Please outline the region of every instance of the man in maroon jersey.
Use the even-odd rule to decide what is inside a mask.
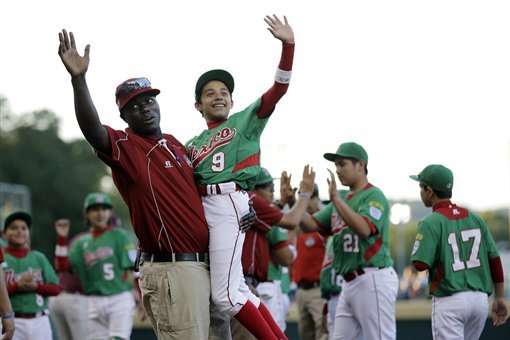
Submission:
[[[185,147],[173,136],[162,132],[160,126],[160,110],[156,97],[161,91],[153,87],[147,78],[131,78],[117,86],[115,95],[120,115],[129,127],[122,131],[102,124],[91,97],[85,77],[89,64],[90,45],[86,45],[83,57],[79,55],[73,34],[63,30],[59,35],[59,56],[70,75],[74,93],[76,117],[82,133],[102,161],[110,167],[115,185],[128,206],[133,229],[138,239],[141,252],[140,285],[144,305],[158,339],[207,339],[209,328],[209,309],[210,285],[208,245],[209,241],[208,229],[201,200],[194,179],[194,170],[186,155]]]

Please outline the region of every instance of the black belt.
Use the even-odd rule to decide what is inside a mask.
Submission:
[[[357,278],[357,277],[362,275],[366,273],[365,272],[362,267],[352,272],[348,273],[344,275],[343,276],[343,277],[346,282],[350,282]]]
[[[299,283],[298,284],[298,288],[300,288],[306,290],[321,286],[320,285],[320,281],[303,281]]]
[[[350,282],[357,278],[358,277],[366,273],[364,269],[362,268],[358,268],[358,269],[354,271],[343,275],[343,277],[346,282]],[[386,267],[384,267],[379,267],[376,269],[382,269]]]
[[[16,313],[15,311],[14,316],[15,318],[19,318],[30,319],[45,315],[45,312],[43,311],[39,311],[41,312],[31,313]]]
[[[209,253],[167,253],[169,254],[163,253],[151,253],[141,252],[141,257],[139,258],[143,261],[151,262],[178,262],[183,261],[204,262],[209,262]]]

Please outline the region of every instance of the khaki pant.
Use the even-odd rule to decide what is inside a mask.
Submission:
[[[298,288],[296,294],[296,301],[298,309],[298,327],[299,335],[301,340],[324,340],[328,338],[326,333],[324,333],[322,325],[322,313],[325,300],[321,298],[320,286],[309,289]]]
[[[210,290],[210,281],[209,268],[207,264],[199,262],[182,261],[173,263],[169,262],[145,262],[140,265],[140,287],[144,306],[159,340],[181,340],[185,339],[204,340],[208,338],[210,318],[209,308]]]

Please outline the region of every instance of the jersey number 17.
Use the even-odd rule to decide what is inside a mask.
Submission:
[[[472,243],[469,258],[465,261],[461,260],[459,252],[459,246],[458,246],[456,234],[453,232],[448,235],[448,243],[451,248],[453,257],[452,269],[455,271],[480,267],[480,260],[478,256],[481,240],[481,234],[480,229],[470,229],[466,230],[462,230],[460,233],[461,238],[463,243],[467,243],[472,239]]]

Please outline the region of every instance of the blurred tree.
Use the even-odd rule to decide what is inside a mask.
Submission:
[[[32,212],[34,220],[32,231],[32,247],[43,252],[50,258],[54,257],[55,234],[52,223],[58,218],[65,217],[71,220],[71,234],[84,230],[83,201],[88,192],[101,191],[102,181],[111,182],[109,170],[95,155],[89,144],[83,139],[66,142],[58,137],[59,120],[52,111],[44,110],[34,112],[20,116],[12,116],[5,100],[1,98],[0,105],[1,118],[0,133],[0,181],[9,183],[22,184],[30,187],[32,200]],[[129,221],[127,210],[114,186],[110,184],[112,199],[115,205],[115,209],[124,223]]]
[[[510,224],[509,217],[509,213],[508,209],[499,209],[497,210],[480,212],[480,215],[486,222],[496,243],[506,243],[510,245],[510,241],[509,228]]]

